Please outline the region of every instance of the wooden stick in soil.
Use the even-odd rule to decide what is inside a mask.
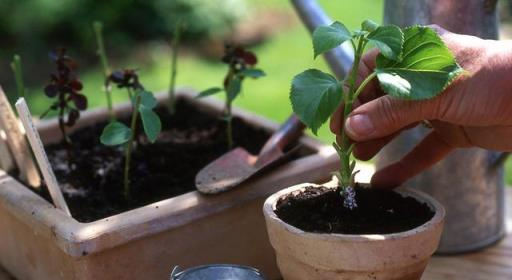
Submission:
[[[8,145],[20,173],[20,179],[28,184],[32,187],[38,188],[41,184],[41,179],[38,171],[33,159],[18,121],[10,104],[6,96],[1,87],[0,88],[0,129],[4,131],[7,137],[6,141]]]
[[[15,164],[10,151],[7,141],[7,137],[4,130],[0,129],[0,169],[2,169],[6,172],[10,172],[15,169]]]
[[[24,98],[19,98],[15,105],[26,132],[30,144],[40,168],[52,199],[56,207],[62,210],[69,216],[71,216],[71,214],[58,184],[56,177],[52,169],[39,134],[32,121],[32,117]]]

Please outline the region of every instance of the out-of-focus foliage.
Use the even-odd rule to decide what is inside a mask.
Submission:
[[[99,20],[103,22],[109,37],[122,44],[140,40],[167,37],[171,35],[178,21],[182,21],[187,28],[183,35],[184,40],[195,40],[201,37],[209,37],[221,35],[229,31],[244,14],[246,10],[245,0],[113,0],[109,1],[101,0],[0,0],[0,33],[2,37],[0,47],[18,47],[25,44],[36,44],[42,46],[57,43],[90,46],[92,37],[91,23],[95,20]]]

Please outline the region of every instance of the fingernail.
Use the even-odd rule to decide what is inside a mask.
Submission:
[[[346,120],[345,127],[345,129],[349,135],[353,136],[364,137],[371,135],[374,131],[374,127],[372,123],[367,115],[358,114],[350,117]]]

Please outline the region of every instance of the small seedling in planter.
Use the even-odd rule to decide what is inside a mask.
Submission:
[[[137,120],[140,115],[144,131],[148,139],[151,143],[155,142],[161,130],[161,122],[159,117],[153,110],[157,105],[157,100],[151,92],[145,90],[140,82],[135,70],[128,69],[121,71],[115,71],[109,76],[107,86],[110,86],[110,83],[114,83],[120,88],[126,88],[131,101],[133,110],[129,127],[118,121],[111,121],[104,129],[100,138],[101,143],[108,146],[125,145],[125,157],[124,176],[123,180],[124,184],[124,194],[126,199],[130,199],[130,171],[131,157],[135,140],[137,133]]]
[[[13,60],[11,63],[11,67],[13,71],[15,78],[18,95],[18,99],[20,97],[25,97],[25,88],[23,80],[22,68],[21,64],[21,60],[20,56],[16,54],[15,56],[14,54]]]
[[[103,37],[103,25],[100,21],[93,22],[93,27],[96,39],[97,45],[97,53],[100,59],[102,65],[105,78],[104,90],[106,95],[107,101],[107,106],[111,121],[115,120],[115,115],[113,109],[112,99],[111,92],[111,88],[109,85],[109,78],[111,74],[111,70],[106,53]]]
[[[169,89],[168,94],[168,110],[172,115],[175,111],[175,105],[176,101],[175,92],[175,86],[176,82],[177,70],[178,50],[181,38],[181,35],[183,27],[181,22],[178,22],[174,30],[172,42],[171,47],[172,56],[171,63],[171,73]]]
[[[224,119],[227,123],[226,130],[228,147],[231,149],[234,145],[233,141],[232,124],[232,104],[235,99],[241,92],[242,82],[246,77],[255,78],[260,78],[266,74],[261,70],[253,67],[257,64],[257,56],[252,52],[248,51],[241,47],[234,47],[226,44],[225,49],[225,53],[222,59],[223,62],[229,65],[228,71],[223,82],[223,88],[217,87],[210,88],[199,93],[198,97],[200,98],[216,94],[223,91],[226,93],[226,97],[224,113]]]
[[[66,49],[60,48],[49,54],[50,59],[56,64],[57,69],[56,73],[51,74],[50,82],[44,89],[45,94],[51,98],[57,99],[41,117],[43,117],[50,111],[54,110],[58,111],[58,118],[59,128],[62,134],[63,140],[68,146],[72,143],[66,132],[66,127],[72,127],[80,117],[80,112],[86,109],[88,104],[86,96],[80,93],[83,87],[75,72],[77,65],[75,61],[66,54]]]
[[[313,34],[314,57],[332,49],[347,41],[351,43],[355,52],[353,68],[342,82],[331,75],[315,69],[309,69],[294,77],[291,90],[291,102],[294,111],[305,124],[316,134],[318,129],[335,111],[337,107],[343,104],[342,121],[343,125],[352,110],[353,103],[369,82],[377,78],[382,90],[393,97],[409,100],[422,100],[435,97],[447,87],[463,70],[457,63],[453,55],[434,30],[428,27],[418,26],[407,27],[402,29],[393,25],[380,26],[368,19],[362,23],[362,29],[351,32],[340,22],[335,22],[329,26],[318,27]],[[340,191],[343,198],[343,205],[350,209],[357,207],[354,188],[355,184],[355,162],[351,157],[354,145],[350,141],[343,128],[341,131],[341,145],[333,144],[340,158],[340,169],[333,174],[338,178]],[[355,84],[361,58],[368,43],[379,49],[380,53],[376,59],[376,69],[359,85]]]

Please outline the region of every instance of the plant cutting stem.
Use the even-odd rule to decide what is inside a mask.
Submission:
[[[103,27],[101,22],[94,22],[94,29],[98,48],[97,53],[100,58],[103,67],[105,79],[106,79],[110,76],[111,72],[104,45],[104,39],[103,41],[102,31]],[[107,99],[107,103],[109,114],[111,120],[115,120],[115,116],[113,110],[111,91],[111,89],[107,82],[105,84],[105,92]]]
[[[130,138],[127,144],[127,147],[125,151],[125,155],[124,178],[124,194],[126,200],[130,199],[130,167],[131,157],[136,130],[138,112],[137,108],[138,108],[141,102],[141,96],[137,95],[135,102],[131,120],[131,131]]]
[[[362,54],[367,41],[363,38],[359,36],[359,41],[356,49],[355,50],[355,56],[352,70],[351,70],[348,82],[349,89],[348,93],[344,95],[344,108],[342,118],[344,126],[345,122],[352,110],[353,102],[362,89],[369,81],[365,80],[356,91],[356,83],[357,75]],[[351,152],[351,144],[349,139],[345,132],[344,127],[342,126],[341,133],[342,142],[341,144],[340,163],[341,187],[345,188],[353,185],[352,178],[352,173],[350,160]]]

